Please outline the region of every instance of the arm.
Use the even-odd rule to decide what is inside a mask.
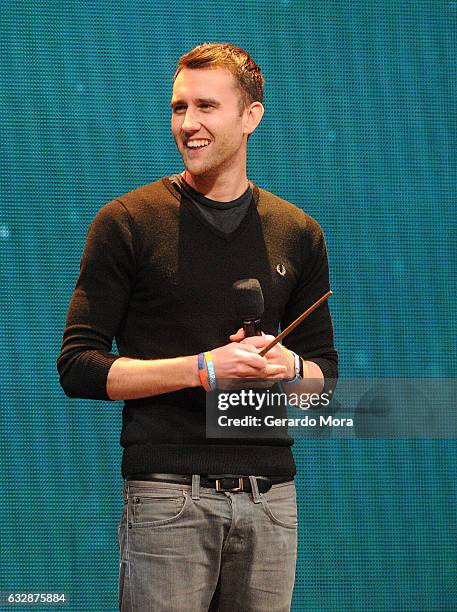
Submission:
[[[108,373],[106,386],[109,399],[114,400],[120,400],[137,399],[179,390],[183,388],[200,386],[196,355],[171,359],[143,360],[122,357],[116,360],[112,365]]]
[[[265,355],[269,361],[284,365],[286,369],[284,379],[293,379],[295,375],[295,360],[292,350],[303,359],[303,380],[293,384],[283,383],[283,388],[286,393],[303,394],[320,394],[323,390],[333,392],[338,377],[338,356],[333,344],[333,328],[327,301],[290,333],[284,340],[284,345],[278,344]],[[303,235],[302,258],[302,269],[298,282],[289,299],[280,324],[283,330],[308,307],[329,290],[329,276],[327,254],[322,228],[310,217],[306,230]],[[248,343],[260,350],[273,340],[273,336],[252,337],[244,339],[244,333],[242,329],[230,337],[232,341]]]
[[[57,363],[62,387],[68,396],[97,399],[138,399],[200,385],[196,356],[191,356],[152,360],[120,357],[111,352],[113,338],[118,333],[129,305],[130,296],[135,279],[140,241],[135,239],[135,229],[127,211],[120,202],[112,202],[101,209],[90,228],[81,264],[80,275],[70,304],[61,352]],[[214,363],[218,376],[227,378],[242,377],[274,377],[284,374],[284,366],[270,363],[258,355],[256,349],[235,342],[212,350]]]
[[[285,390],[292,393],[332,392],[336,385],[338,374],[338,355],[334,345],[333,326],[328,301],[325,302],[289,334],[284,340],[284,346],[298,354],[304,361],[304,379],[299,383],[292,385],[285,384]],[[324,236],[321,228],[315,220],[309,218],[306,229],[302,237],[302,270],[297,284],[290,297],[281,322],[281,328],[284,329],[307,308],[329,290],[329,270],[326,246]]]
[[[104,400],[109,399],[106,388],[107,375],[112,365],[120,357],[111,352],[113,339],[122,323],[123,318],[127,310],[136,264],[135,238],[128,213],[120,202],[114,200],[101,209],[90,226],[80,267],[80,273],[70,302],[61,350],[57,363],[62,388],[68,396]]]
[[[145,360],[131,359],[122,357],[116,360],[112,365],[108,373],[107,382],[107,394],[109,399],[118,400],[137,399],[174,391],[189,387],[197,387],[201,385],[198,373],[197,355],[170,359]],[[284,377],[286,366],[282,364],[270,362],[265,358],[258,355],[255,347],[249,344],[230,343],[230,344],[211,350],[218,378],[239,378],[250,377],[276,379]]]

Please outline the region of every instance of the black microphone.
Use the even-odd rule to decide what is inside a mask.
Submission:
[[[236,281],[233,285],[233,289],[235,293],[235,305],[238,318],[242,321],[242,324],[246,337],[257,336],[261,336],[261,320],[264,310],[264,300],[262,291],[259,280],[251,278],[249,279],[243,279]]]

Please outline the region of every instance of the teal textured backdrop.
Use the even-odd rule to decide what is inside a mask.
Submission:
[[[117,583],[117,524],[122,506],[119,439],[121,404],[66,399],[58,384],[55,361],[88,225],[103,203],[137,186],[183,169],[169,130],[171,78],[177,57],[204,41],[230,41],[249,50],[266,75],[266,116],[250,143],[249,178],[302,207],[322,224],[327,238],[334,295],[331,304],[343,376],[456,377],[457,322],[455,313],[456,277],[456,48],[457,2],[240,0],[198,3],[183,0],[179,3],[57,0],[39,1],[1,2],[0,147],[0,264],[1,478],[2,510],[0,592],[67,592],[72,612],[115,611]],[[300,545],[293,610],[310,612],[395,611],[436,612],[457,610],[456,442],[439,440],[300,440],[293,449],[299,469]]]

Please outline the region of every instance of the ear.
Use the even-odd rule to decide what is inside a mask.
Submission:
[[[261,102],[257,101],[250,104],[244,111],[244,133],[248,134],[252,134],[255,130],[259,124],[263,116],[264,112],[264,108]]]

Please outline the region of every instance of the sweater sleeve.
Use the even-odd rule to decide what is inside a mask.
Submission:
[[[317,222],[310,218],[303,236],[302,249],[302,268],[299,280],[287,304],[281,324],[283,330],[310,306],[329,290],[329,270],[326,246],[324,236],[321,228]],[[334,346],[333,327],[327,300],[285,338],[284,345],[297,353],[306,360],[315,362],[323,372],[325,389],[334,389],[338,376],[338,355]]]
[[[134,242],[130,216],[120,201],[112,201],[100,210],[90,227],[80,267],[80,274],[69,307],[61,351],[57,361],[61,385],[68,397],[75,397],[107,400],[106,383],[109,369],[118,356],[112,353],[112,342],[117,333],[127,309],[135,265]]]

